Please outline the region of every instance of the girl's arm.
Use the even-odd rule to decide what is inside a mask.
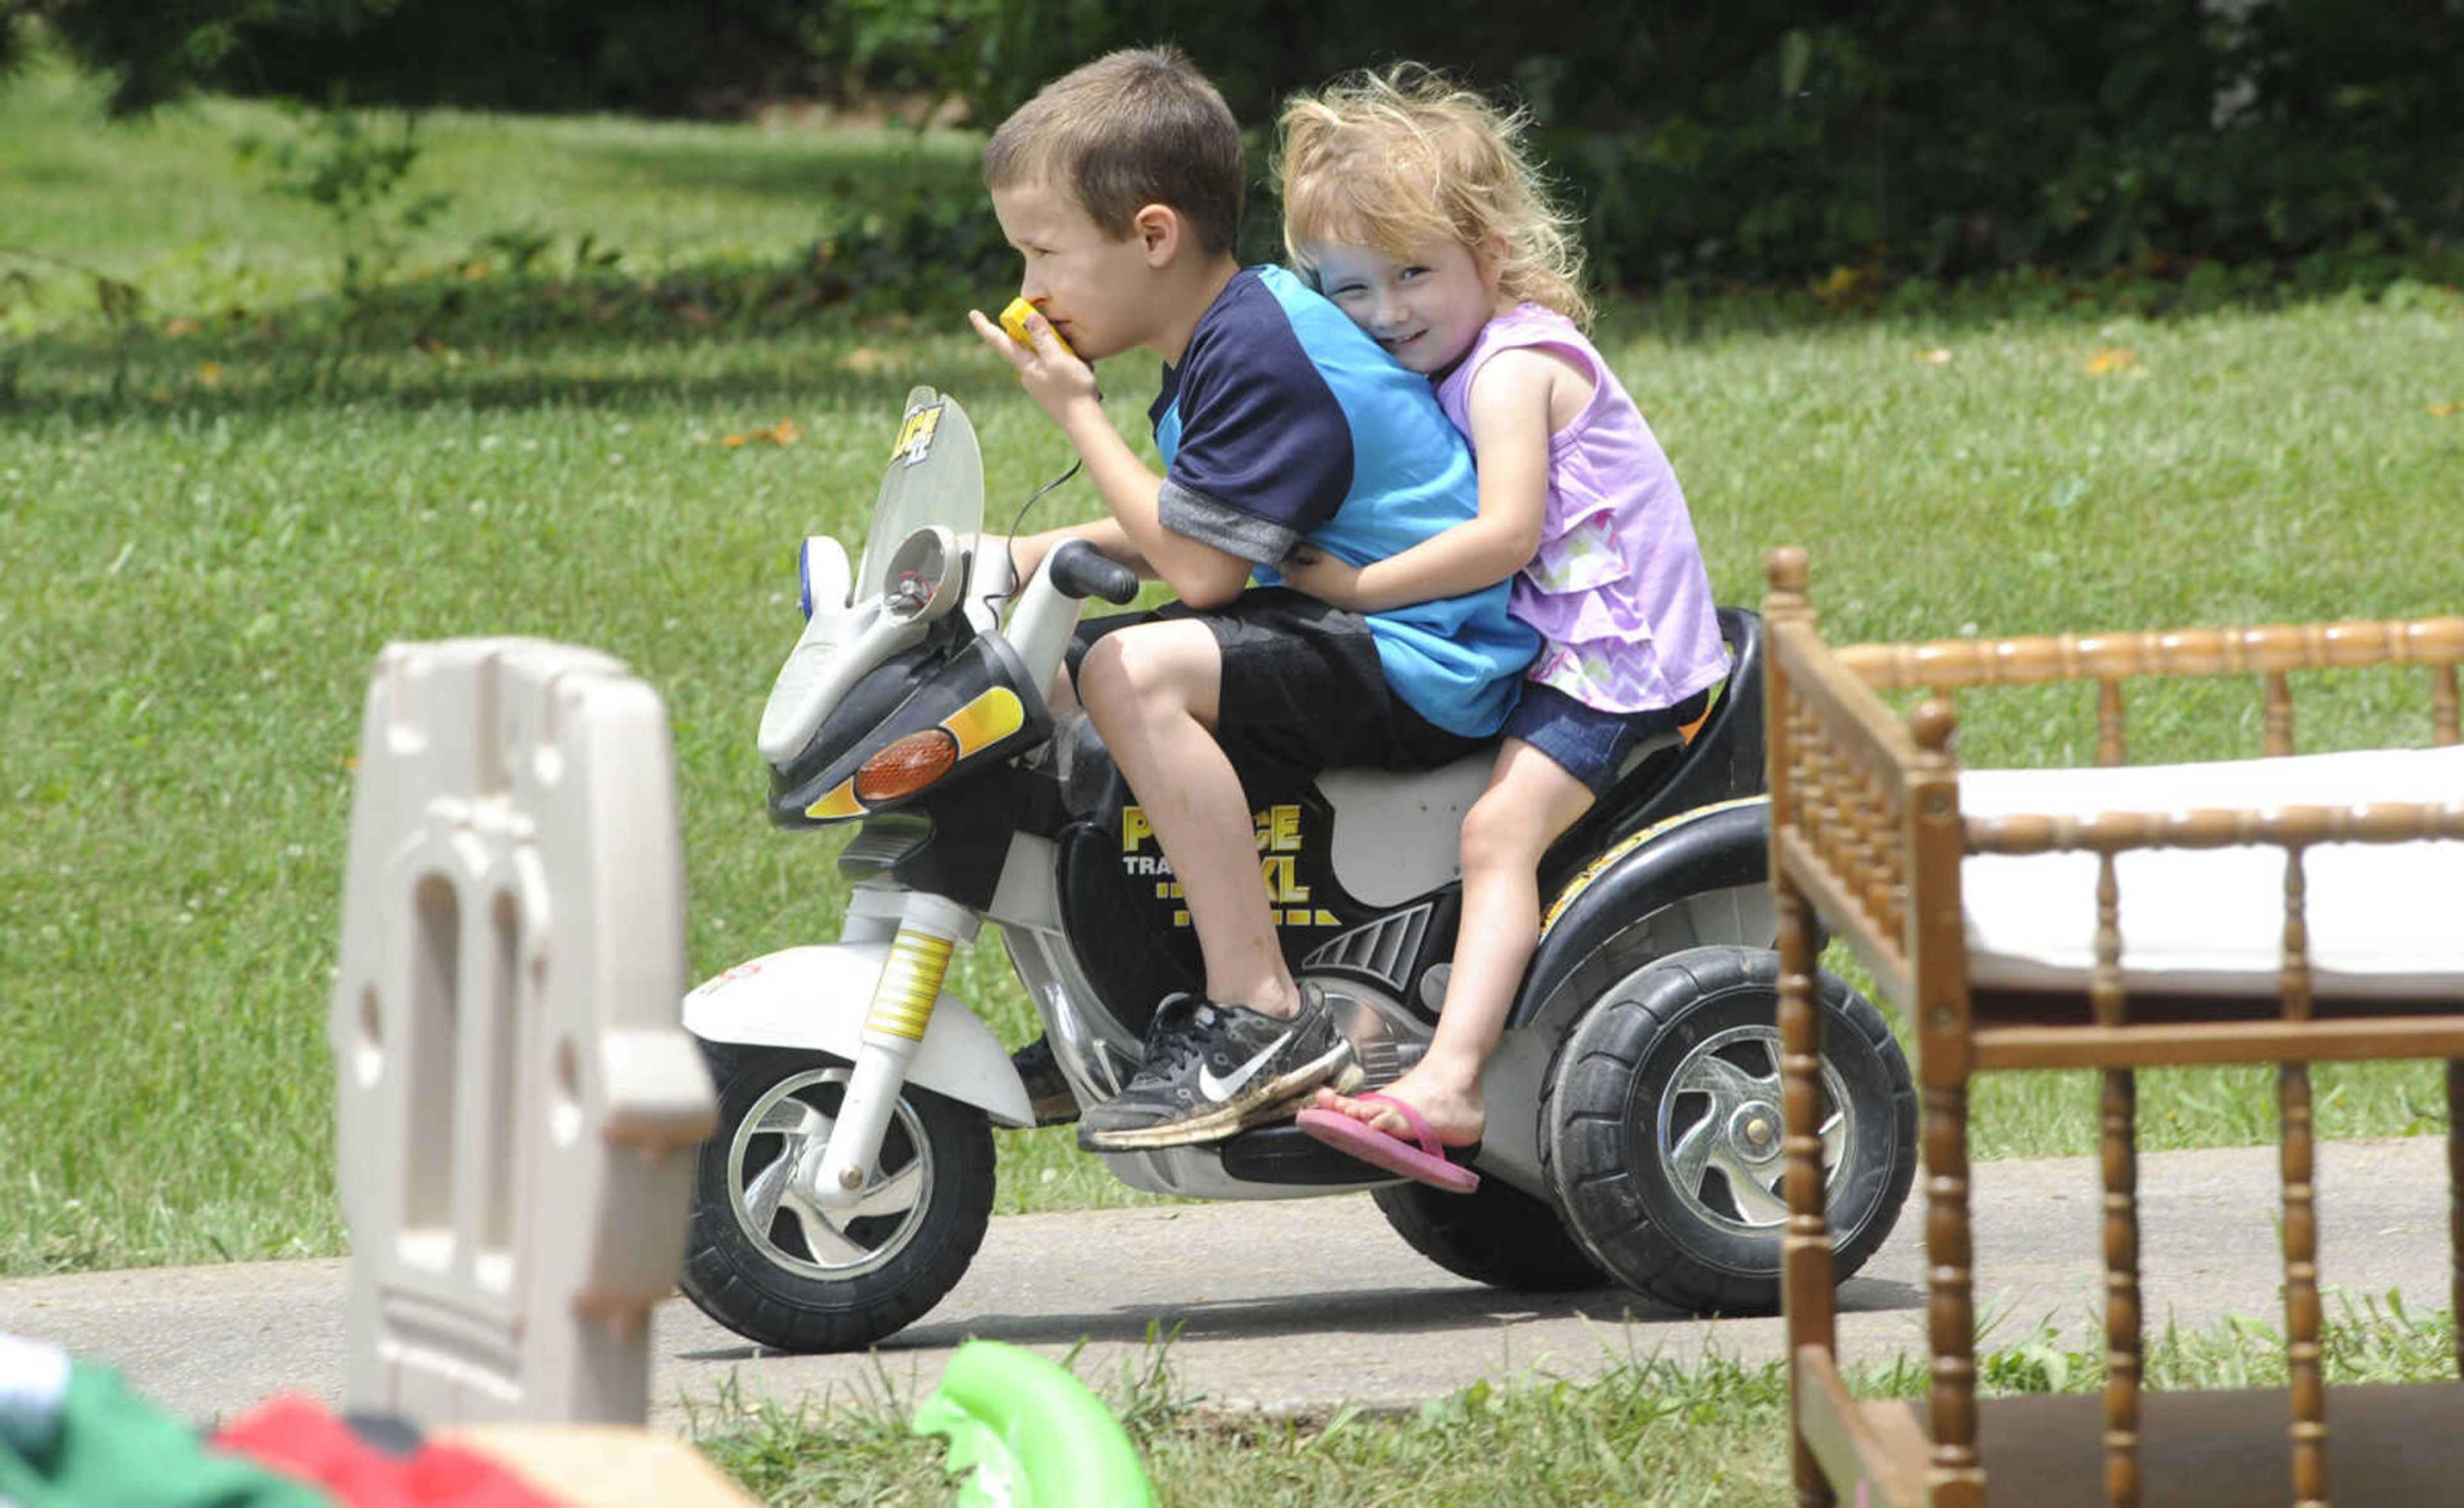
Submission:
[[[1472,449],[1478,463],[1478,515],[1391,557],[1355,567],[1322,551],[1304,547],[1278,567],[1287,584],[1338,607],[1364,613],[1464,594],[1507,579],[1529,561],[1538,548],[1545,508],[1551,434],[1551,390],[1565,366],[1544,351],[1517,348],[1499,353],[1485,364],[1472,387],[1467,407]]]

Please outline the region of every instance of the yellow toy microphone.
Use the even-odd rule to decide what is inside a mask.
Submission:
[[[1028,316],[1036,308],[1024,297],[1013,299],[999,316],[999,322],[1005,332],[1022,346],[1032,347],[1033,344],[1026,322]],[[1075,356],[1075,352],[1055,329],[1054,339],[1064,351]]]

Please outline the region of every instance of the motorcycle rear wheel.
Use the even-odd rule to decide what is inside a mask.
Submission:
[[[859,1349],[903,1328],[935,1305],[960,1278],[984,1236],[996,1188],[990,1126],[983,1111],[910,1085],[896,1104],[866,1198],[846,1208],[825,1208],[798,1191],[791,1175],[800,1161],[818,1166],[845,1092],[850,1066],[843,1059],[814,1053],[705,1043],[718,1101],[718,1125],[698,1152],[690,1238],[680,1287],[700,1309],[730,1330],[776,1350],[803,1352]]]
[[[1395,1231],[1417,1251],[1449,1272],[1501,1289],[1531,1293],[1580,1292],[1611,1286],[1612,1280],[1584,1252],[1557,1213],[1545,1202],[1490,1176],[1469,1194],[1459,1194],[1409,1182],[1380,1186],[1372,1197]]]
[[[1783,1191],[1776,955],[1767,949],[1724,945],[1689,949],[1646,964],[1602,993],[1560,1048],[1541,1101],[1541,1167],[1583,1250],[1618,1282],[1695,1314],[1771,1313],[1780,1302],[1780,1249],[1789,1215]],[[1908,1065],[1877,1007],[1835,975],[1817,970],[1814,983],[1823,1031],[1820,1081],[1827,1215],[1835,1239],[1835,1282],[1856,1274],[1894,1227],[1916,1170],[1916,1098]]]

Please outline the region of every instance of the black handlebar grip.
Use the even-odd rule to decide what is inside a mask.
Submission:
[[[1086,541],[1073,539],[1062,542],[1048,555],[1045,567],[1056,588],[1076,600],[1095,596],[1114,605],[1126,605],[1134,598],[1140,586],[1135,571],[1110,559]]]

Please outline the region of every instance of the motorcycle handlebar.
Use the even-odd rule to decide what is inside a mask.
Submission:
[[[1094,596],[1116,606],[1129,604],[1139,590],[1136,572],[1106,556],[1086,541],[1073,539],[1063,542],[1050,552],[1044,568],[1057,589],[1075,600]]]

